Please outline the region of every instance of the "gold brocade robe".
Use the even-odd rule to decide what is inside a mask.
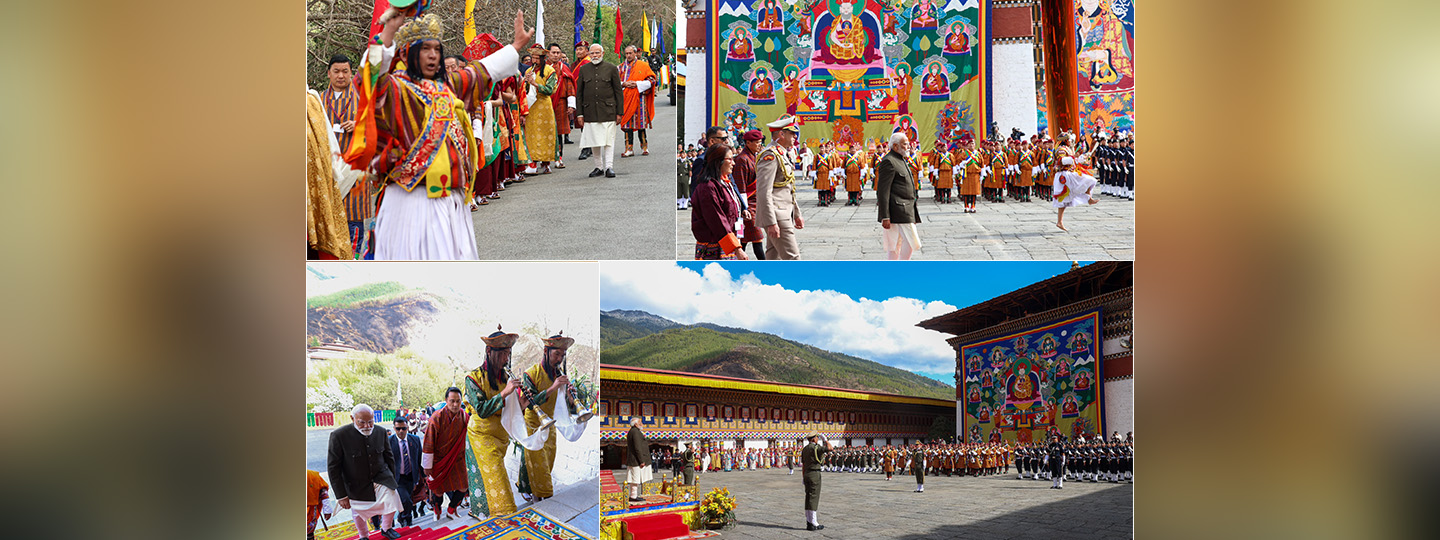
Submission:
[[[553,488],[551,474],[556,456],[557,434],[553,425],[548,428],[549,436],[541,449],[535,451],[525,450],[525,468],[531,493],[538,497],[553,497]],[[554,417],[555,401],[556,397],[545,391],[555,380],[544,371],[543,360],[524,372],[526,383],[531,385],[540,408],[547,416]],[[524,414],[526,426],[532,434],[541,426],[541,418],[528,407]],[[564,399],[563,393],[559,398]]]
[[[319,98],[307,91],[306,115],[307,169],[306,213],[307,241],[309,247],[327,253],[343,260],[353,259],[346,214],[343,205],[343,197],[336,186],[332,162],[332,153],[328,135],[330,128]]]
[[[500,414],[505,402],[499,395],[505,384],[490,384],[483,365],[468,375],[465,382],[467,399],[466,407],[470,414],[467,436],[468,447],[466,455],[467,471],[469,478],[471,508],[469,514],[481,520],[481,514],[491,517],[515,513],[516,507],[504,461],[505,454],[511,444],[509,436],[500,423]]]

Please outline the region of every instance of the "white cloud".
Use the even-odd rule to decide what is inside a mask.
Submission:
[[[677,265],[648,262],[602,262],[600,275],[602,306],[606,309],[638,309],[686,324],[705,322],[769,333],[824,349],[871,360],[913,372],[950,373],[954,371],[954,350],[945,341],[946,335],[914,326],[920,321],[958,309],[946,303],[898,297],[879,300],[856,297],[832,290],[791,290],[778,285],[763,284],[752,274],[735,276],[718,264],[707,265],[699,273]]]

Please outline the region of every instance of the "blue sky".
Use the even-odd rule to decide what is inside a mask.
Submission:
[[[686,324],[709,322],[769,333],[818,347],[864,358],[953,384],[954,352],[945,341],[948,335],[914,327],[917,322],[983,301],[1070,270],[1069,261],[1025,262],[995,261],[915,261],[903,263],[880,261],[802,261],[782,263],[750,262],[601,262],[601,309],[640,309]]]

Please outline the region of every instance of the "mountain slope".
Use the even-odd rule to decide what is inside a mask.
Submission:
[[[613,364],[797,384],[817,385],[952,400],[955,394],[952,386],[906,371],[848,355],[828,351],[768,334],[711,325],[680,326],[632,338],[615,345],[617,335],[634,333],[636,327],[627,320],[602,314],[601,332],[604,337],[610,326],[616,327],[610,341],[602,340],[601,363]]]

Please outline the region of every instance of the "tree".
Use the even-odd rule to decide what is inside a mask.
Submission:
[[[941,416],[937,416],[933,418],[926,440],[931,440],[948,439],[952,440],[955,436],[955,419],[950,417]]]

